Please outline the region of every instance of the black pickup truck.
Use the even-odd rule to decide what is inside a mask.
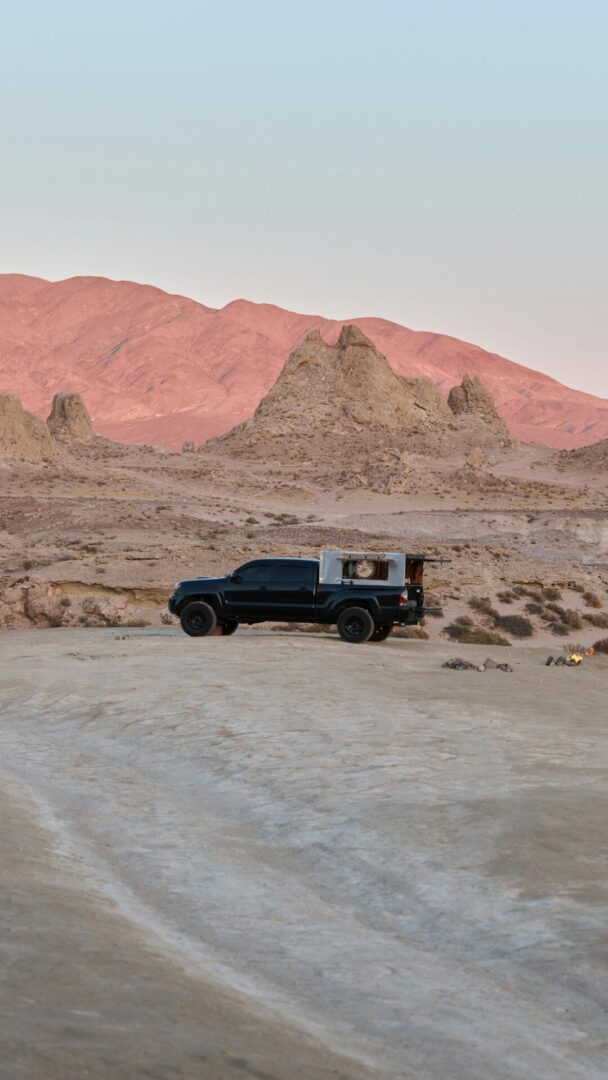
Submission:
[[[422,579],[423,556],[407,556],[419,583],[390,584],[388,580],[376,581],[351,579],[328,582],[320,581],[320,561],[312,558],[269,558],[250,561],[223,578],[200,577],[178,582],[168,604],[169,611],[179,618],[183,629],[189,636],[204,636],[219,628],[223,635],[231,635],[241,623],[252,624],[267,621],[335,624],[342,639],[351,643],[385,640],[395,626],[417,624],[425,612]]]

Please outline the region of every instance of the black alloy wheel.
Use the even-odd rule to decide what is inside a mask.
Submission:
[[[337,629],[340,636],[346,642],[354,644],[367,642],[371,638],[375,628],[374,620],[371,615],[366,609],[355,607],[350,607],[341,612],[337,621]]]
[[[380,642],[385,641],[392,632],[394,626],[390,623],[386,623],[382,624],[376,624],[375,628],[369,640],[371,642]]]
[[[220,627],[221,635],[224,636],[229,636],[233,634],[238,628],[239,624],[238,620],[234,619],[222,623]]]
[[[186,605],[182,611],[180,617],[180,621],[183,631],[190,636],[205,636],[211,633],[215,628],[217,624],[217,617],[215,612],[211,606],[205,602],[201,601],[193,601]]]

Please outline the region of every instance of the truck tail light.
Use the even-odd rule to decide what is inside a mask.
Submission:
[[[408,590],[406,589],[401,592],[399,602],[399,606],[405,606],[408,601]]]

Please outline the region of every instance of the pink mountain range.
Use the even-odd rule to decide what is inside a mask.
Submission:
[[[478,374],[493,395],[510,431],[518,438],[567,449],[608,438],[608,401],[567,387],[545,375],[447,335],[412,330],[380,318],[366,317],[337,320],[295,313],[272,305],[236,300],[217,310],[148,285],[95,277],[78,277],[56,282],[20,275],[0,275],[0,391],[19,394],[25,408],[45,418],[55,391],[80,391],[99,433],[122,442],[161,442],[177,448],[187,439],[199,443],[230,428],[249,417],[277,377],[288,356],[313,327],[330,343],[336,340],[343,322],[355,322],[385,355],[397,374],[429,376],[445,393],[466,374]]]

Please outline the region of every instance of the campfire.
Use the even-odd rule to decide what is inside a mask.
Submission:
[[[583,662],[584,658],[594,654],[594,647],[587,648],[580,646],[570,646],[565,650],[565,654],[557,657],[549,656],[546,662],[546,666],[566,666],[577,667]]]

